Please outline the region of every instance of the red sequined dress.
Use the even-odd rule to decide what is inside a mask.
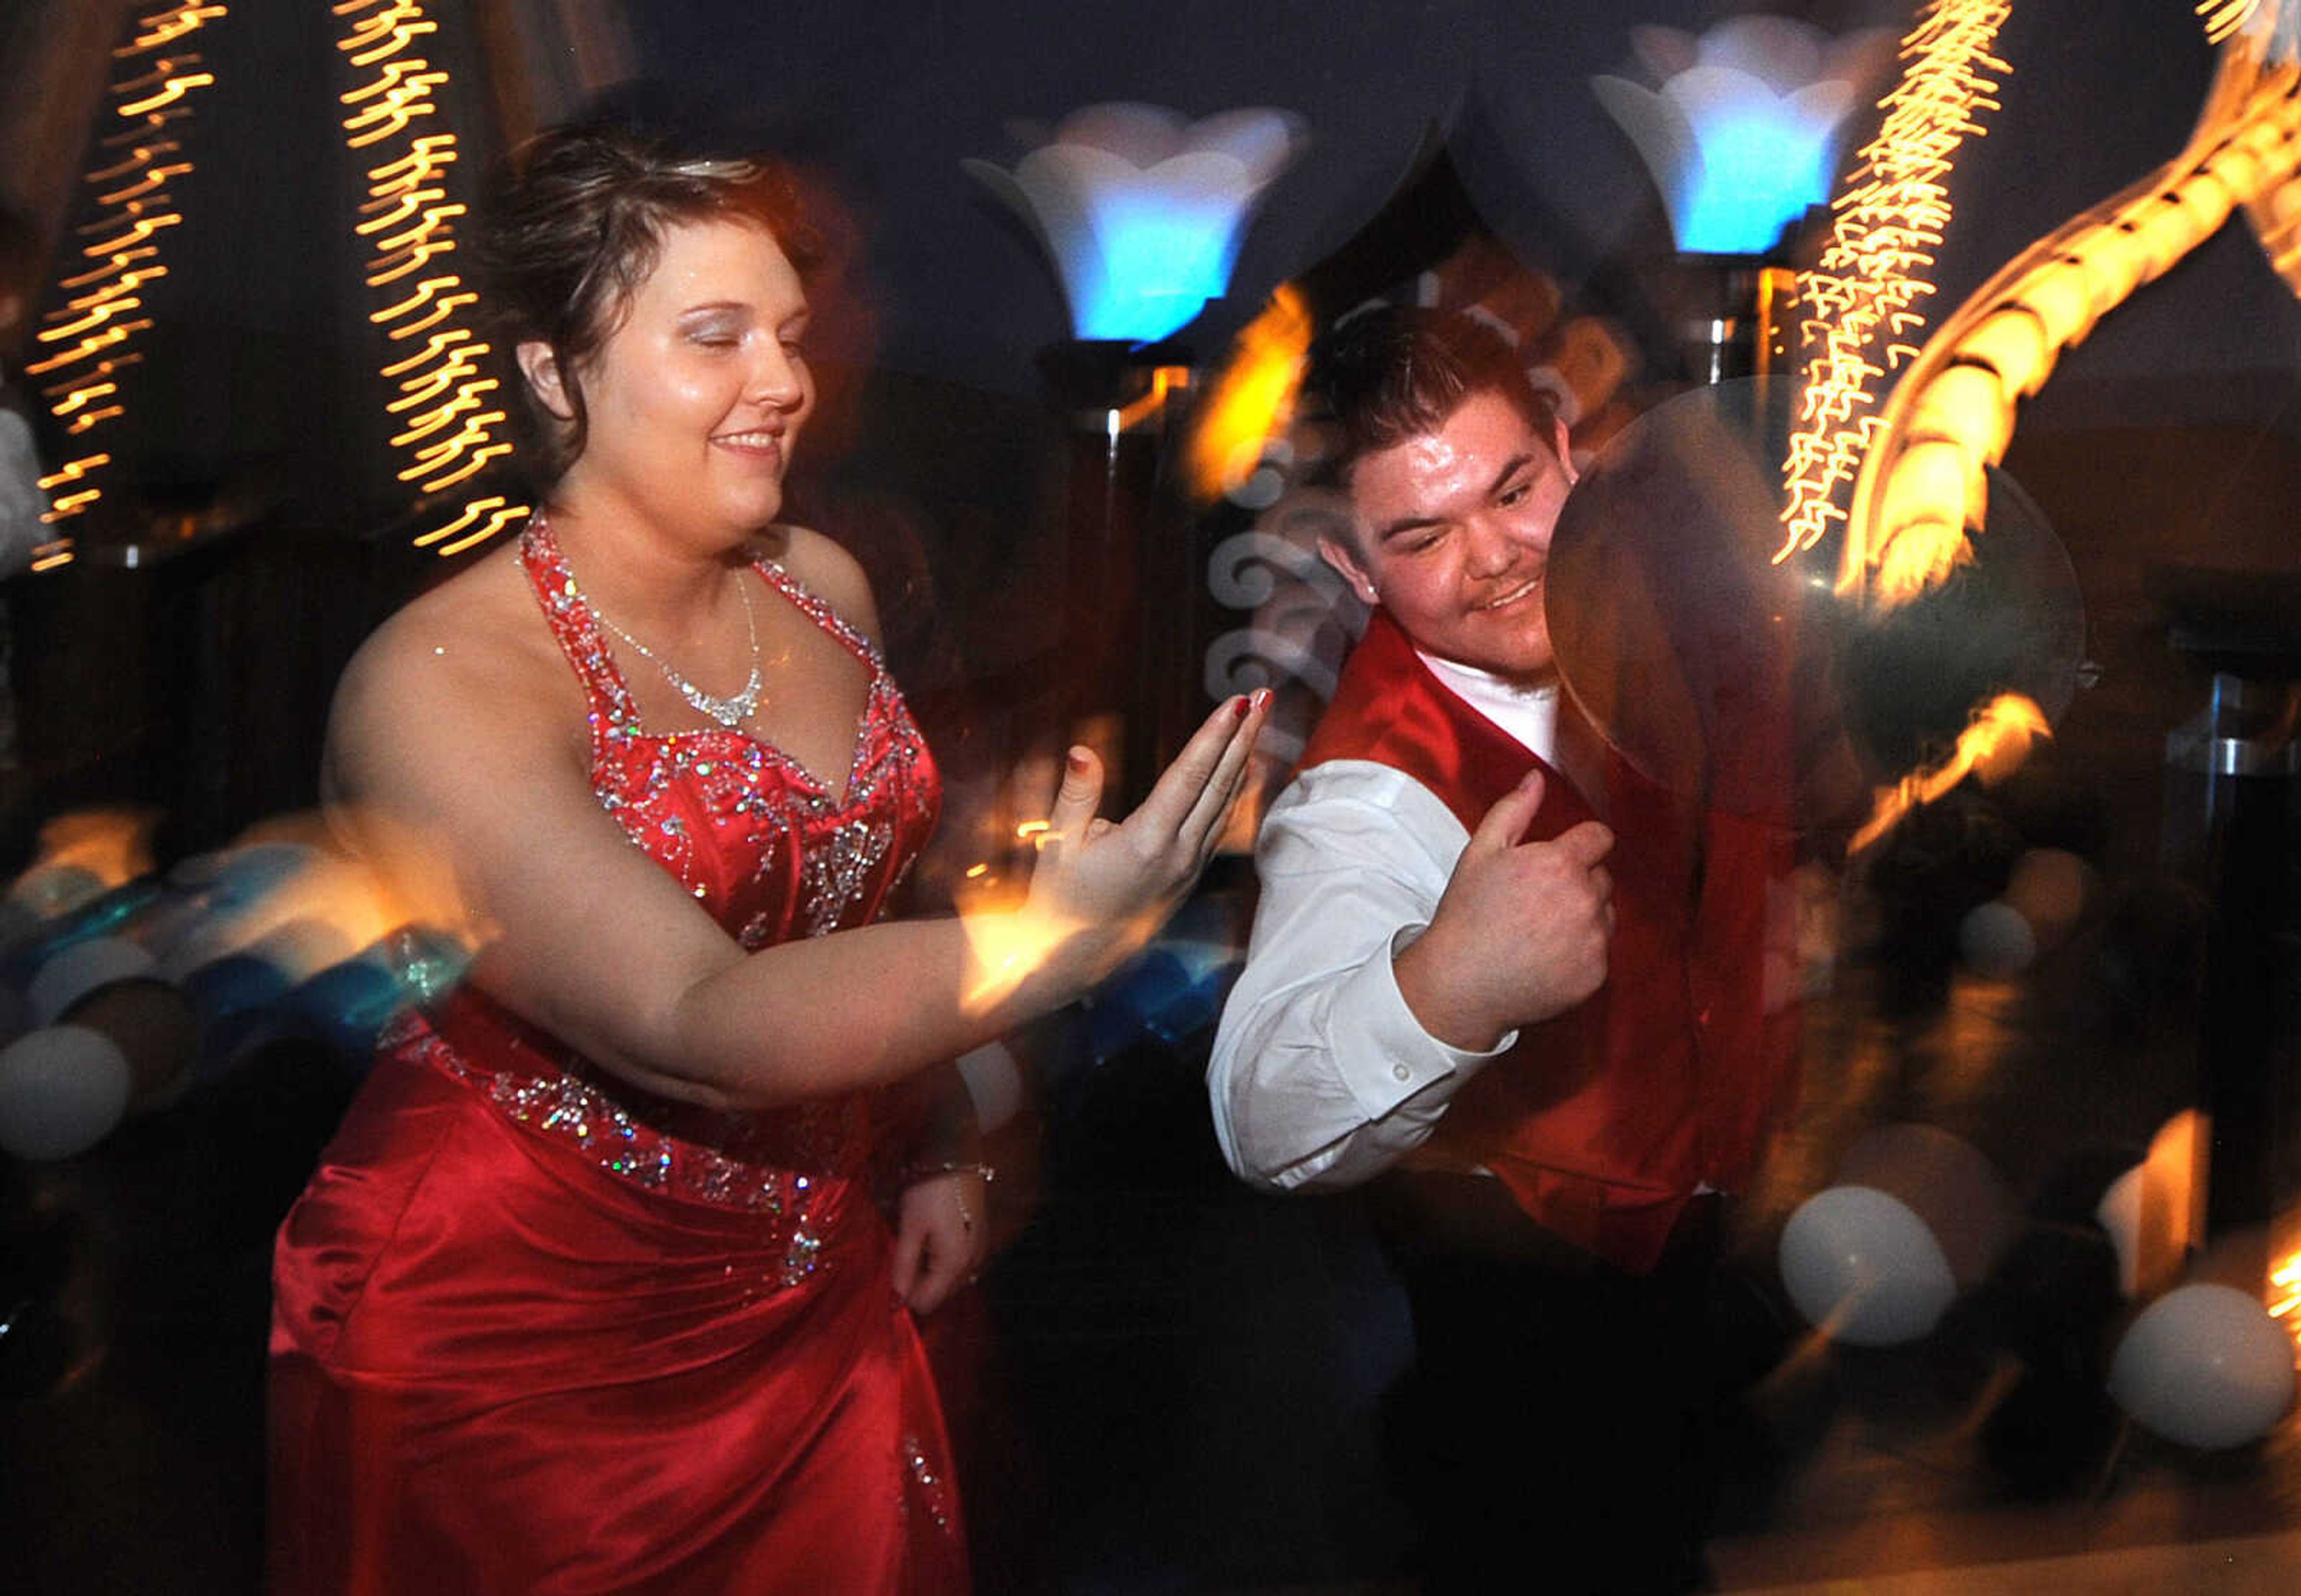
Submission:
[[[397,1030],[278,1238],[271,1344],[272,1580],[278,1592],[946,1592],[966,1589],[966,1558],[941,1413],[913,1324],[891,1295],[889,1231],[871,1199],[874,1099],[860,1093],[756,1115],[701,1110],[642,1094],[469,988]],[[739,731],[648,733],[547,527],[533,525],[520,547],[527,575],[590,702],[593,788],[603,808],[749,949],[871,921],[931,831],[940,793],[932,759],[874,648],[773,564],[757,567],[766,586],[866,659],[873,676],[844,796],[833,796],[792,760]]]

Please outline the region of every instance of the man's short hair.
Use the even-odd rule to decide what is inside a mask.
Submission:
[[[1352,315],[1325,334],[1312,351],[1303,388],[1303,417],[1331,434],[1319,475],[1330,486],[1345,489],[1358,460],[1415,437],[1437,432],[1464,403],[1480,392],[1497,391],[1519,408],[1545,448],[1553,446],[1554,411],[1549,399],[1531,385],[1520,354],[1492,324],[1474,315],[1386,305]]]

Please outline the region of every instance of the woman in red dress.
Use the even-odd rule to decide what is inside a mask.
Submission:
[[[785,467],[814,399],[805,349],[804,240],[782,181],[757,163],[682,160],[623,132],[548,133],[531,146],[492,222],[489,253],[556,479],[523,538],[401,611],[361,649],[338,691],[326,760],[331,815],[425,921],[467,933],[476,951],[464,987],[397,1032],[278,1239],[272,1342],[272,1580],[280,1592],[952,1592],[966,1587],[965,1546],[939,1409],[910,1316],[935,1306],[979,1263],[980,1171],[965,1166],[916,1171],[888,1225],[871,1197],[881,1091],[1075,996],[1135,947],[1196,879],[1238,789],[1264,706],[1236,699],[1217,710],[1133,817],[1097,821],[1100,768],[1074,749],[1026,898],[1008,912],[941,921],[882,922],[880,910],[933,824],[935,768],[879,656],[871,595],[854,561],[819,534],[778,522]]]

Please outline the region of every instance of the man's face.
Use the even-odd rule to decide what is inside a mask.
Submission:
[[[1497,390],[1473,393],[1438,429],[1361,457],[1348,481],[1357,524],[1356,548],[1322,539],[1321,553],[1368,602],[1379,604],[1424,652],[1531,687],[1553,679],[1554,663],[1544,607],[1546,560],[1554,526],[1572,480],[1562,426],[1554,441],[1542,439],[1517,406]]]

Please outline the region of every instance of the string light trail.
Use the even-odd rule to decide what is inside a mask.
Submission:
[[[1966,528],[1981,526],[1987,502],[1984,467],[2000,463],[2013,434],[2015,406],[2048,380],[2062,351],[2082,340],[2100,319],[2213,234],[2239,205],[2246,207],[2273,267],[2301,295],[2301,79],[2293,59],[2293,1],[2207,16],[2208,33],[2222,29],[2217,72],[2188,146],[2155,173],[2041,238],[1984,284],[1929,340],[1883,407],[1874,442],[1856,478],[1839,586],[1887,603],[1941,579],[1962,548]]]
[[[2258,8],[2260,0],[2198,0],[2194,12],[2204,20],[2208,43],[2219,45],[2246,26]]]
[[[44,380],[38,393],[79,452],[39,481],[53,497],[42,521],[58,534],[35,549],[31,569],[49,570],[73,560],[75,539],[68,529],[104,497],[98,474],[115,461],[112,451],[96,447],[91,434],[128,414],[121,376],[143,359],[134,341],[155,325],[144,290],[169,274],[157,239],[185,221],[169,186],[195,171],[180,136],[194,112],[193,96],[217,81],[197,50],[176,47],[229,14],[223,4],[182,4],[136,18],[134,34],[112,52],[115,63],[106,130],[96,136],[95,166],[82,177],[94,189],[95,218],[75,229],[79,258],[88,265],[58,281],[64,302],[44,316],[25,374]]]
[[[513,451],[497,378],[487,375],[482,359],[492,350],[473,332],[464,316],[480,300],[455,269],[455,223],[469,208],[450,196],[450,172],[462,153],[453,131],[427,130],[442,115],[434,92],[450,85],[450,74],[414,51],[439,28],[419,0],[343,0],[331,8],[348,29],[335,45],[354,73],[354,86],[339,96],[346,148],[364,163],[365,196],[352,230],[363,247],[372,252],[364,265],[364,283],[381,303],[369,316],[389,344],[380,373],[394,389],[383,409],[396,429],[389,442],[401,462],[395,475],[426,498],[461,487]],[[414,537],[414,545],[450,557],[493,539],[529,512],[498,494],[466,497],[437,526]]]
[[[1901,46],[1905,69],[1898,86],[1879,104],[1886,117],[1833,205],[1832,237],[1815,271],[1800,276],[1799,296],[1806,310],[1800,339],[1808,355],[1798,415],[1785,463],[1784,542],[1774,556],[1776,564],[1813,547],[1846,513],[1839,492],[1853,477],[1878,427],[1876,384],[1918,353],[1909,341],[1925,320],[1917,302],[1935,290],[1926,275],[1952,213],[1946,186],[1960,145],[1984,131],[1977,113],[1997,108],[1995,77],[2011,70],[1990,51],[2011,7],[2000,0],[1934,0]]]
[[[1849,853],[1861,854],[1887,834],[1907,814],[1942,797],[1971,774],[1988,783],[2002,778],[2024,761],[2033,741],[2052,735],[2044,712],[2030,698],[2017,693],[2000,694],[1975,713],[1948,757],[1934,766],[1920,768],[1876,793],[1871,815],[1849,840]]]

